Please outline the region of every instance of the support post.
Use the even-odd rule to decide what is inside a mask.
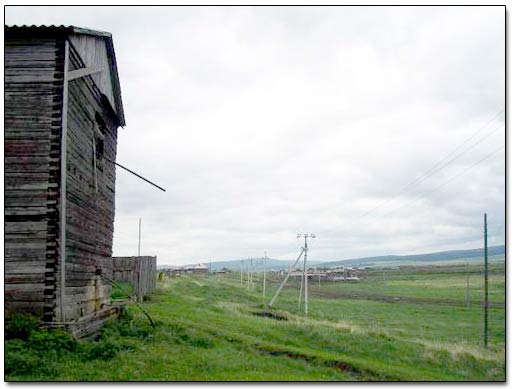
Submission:
[[[467,259],[466,266],[466,306],[469,307],[470,307],[470,301],[469,282],[469,263]]]
[[[484,347],[486,348],[488,345],[488,304],[489,306],[488,297],[488,259],[487,236],[487,215],[485,212],[484,217],[484,295],[485,293],[484,300]]]
[[[250,258],[250,285],[252,289],[253,286],[253,258]]]
[[[138,257],[140,257],[141,240],[141,218],[139,218],[139,225],[138,242]]]
[[[250,272],[249,261],[249,257],[246,265],[247,269],[247,288],[249,291],[250,285]]]
[[[307,237],[305,234],[305,241],[304,258],[303,275],[304,279],[305,297],[305,315],[308,315],[308,284],[307,263],[307,253],[308,249],[307,242]]]
[[[291,273],[300,259],[303,254],[304,250],[304,248],[302,248],[301,252],[298,257],[294,263],[289,269],[289,271],[287,275],[280,285],[278,289],[268,305],[269,309],[274,303],[284,286],[290,276]]]
[[[67,38],[64,43],[64,60],[63,95],[61,124],[61,128],[60,177],[60,248],[60,294],[59,299],[60,321],[64,323],[66,322],[65,308],[66,292],[65,290],[66,286],[65,278],[66,274],[66,218],[67,172],[67,125],[68,103],[68,81],[69,59],[69,43]]]
[[[300,312],[301,308],[302,300],[303,293],[304,277],[304,271],[302,275],[301,273],[300,284],[300,288],[298,302],[298,309]]]
[[[266,264],[267,254],[265,251],[264,255],[263,264],[263,301],[265,304],[266,292]]]

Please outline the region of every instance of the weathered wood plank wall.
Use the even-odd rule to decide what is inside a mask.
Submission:
[[[129,282],[133,285],[135,293],[140,300],[141,298],[156,288],[156,257],[146,256],[139,257],[113,257],[113,277],[115,281]]]
[[[112,246],[115,200],[114,192],[115,184],[115,166],[105,159],[116,160],[117,129],[118,125],[112,109],[93,80],[91,75],[69,81],[68,90],[67,186],[66,211],[66,317],[70,319],[79,319],[103,308],[110,304],[111,286],[102,278],[101,273],[112,278]],[[85,66],[78,51],[70,43],[70,64],[72,70]]]
[[[103,34],[96,36],[89,30],[87,39],[74,39],[75,28],[55,27],[5,27],[5,107],[4,126],[5,178],[5,307],[7,311],[29,312],[37,315],[50,325],[65,325],[83,335],[91,334],[109,318],[117,308],[110,306],[110,285],[102,279],[102,274],[112,278],[112,242],[115,204],[115,165],[107,161],[116,159],[117,129],[124,120],[117,76],[113,77],[111,73],[115,67],[113,52],[112,41]],[[69,71],[84,68],[92,61],[102,72],[70,80],[67,84],[67,100],[63,98],[65,57],[67,39],[81,42],[78,49],[69,43]],[[66,323],[61,322],[57,303],[64,284],[64,302]],[[65,241],[65,271],[61,272],[60,244]],[[66,240],[61,239],[61,215],[65,217]],[[60,199],[62,181],[67,186],[64,204]],[[65,150],[61,149],[63,139],[67,140]],[[64,157],[67,164],[61,166]],[[64,107],[67,114],[63,120]]]
[[[7,311],[29,312],[43,317],[47,320],[52,320],[55,307],[56,281],[55,274],[58,258],[58,208],[60,169],[59,163],[62,102],[62,89],[64,54],[63,40],[55,37],[23,38],[6,34],[4,51],[5,87],[4,141],[5,169],[4,193],[5,207],[5,307]]]
[[[109,68],[109,59],[107,51],[106,43],[104,40],[97,37],[86,35],[75,34],[70,36],[70,41],[76,50],[80,55],[85,66],[103,70],[90,76],[97,86],[101,93],[105,94],[109,102],[115,110],[116,104],[114,94],[112,78]]]

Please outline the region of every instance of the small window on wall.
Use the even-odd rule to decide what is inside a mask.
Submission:
[[[102,138],[98,137],[96,139],[96,157],[99,161],[104,155],[104,141]]]
[[[95,117],[96,122],[98,126],[98,129],[102,136],[106,136],[105,135],[107,132],[107,127],[104,120],[98,112],[96,112]]]
[[[104,162],[105,148],[104,144],[105,136],[107,132],[107,127],[104,120],[97,111],[95,114],[95,122],[93,131],[92,146],[93,156],[92,160],[93,164],[93,186],[96,193],[99,193],[99,186],[101,183],[101,174],[104,170]]]
[[[107,130],[107,126],[106,126],[105,122],[98,112],[95,115],[96,123],[94,137],[95,137],[94,141],[95,145],[95,155],[97,163],[97,168],[103,173],[103,158],[105,154],[104,141]]]

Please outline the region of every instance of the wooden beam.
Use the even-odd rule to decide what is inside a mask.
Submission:
[[[71,81],[75,79],[91,75],[102,71],[103,70],[93,67],[85,67],[87,68],[82,68],[75,70],[74,70],[67,72],[67,77],[68,81]]]
[[[68,103],[68,79],[69,57],[69,44],[68,40],[65,40],[64,74],[63,85],[63,94],[62,111],[61,124],[62,128],[61,135],[61,162],[60,166],[61,170],[60,207],[60,278],[60,289],[59,304],[60,316],[59,318],[61,322],[66,322],[65,311],[65,284],[66,286],[65,279],[66,245],[66,190],[67,168],[67,125]]]

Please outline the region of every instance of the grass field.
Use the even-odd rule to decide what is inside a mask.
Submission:
[[[7,340],[6,345],[6,380],[59,380],[80,381],[109,380],[178,381],[358,381],[364,380],[381,381],[505,381],[505,284],[504,263],[491,266],[489,348],[483,348],[482,276],[479,267],[454,264],[449,266],[412,267],[386,271],[371,269],[364,280],[357,283],[321,283],[311,279],[308,317],[298,310],[298,284],[291,283],[285,288],[272,311],[273,317],[262,316],[263,300],[261,284],[256,282],[249,290],[236,273],[224,276],[189,276],[159,281],[158,288],[143,305],[157,323],[154,330],[135,306],[130,306],[124,318],[106,328],[100,340],[95,342],[68,342],[63,334],[49,334],[44,331],[35,331],[25,340]],[[266,301],[270,299],[280,280],[268,280]],[[467,299],[467,276],[469,281],[469,299]]]

